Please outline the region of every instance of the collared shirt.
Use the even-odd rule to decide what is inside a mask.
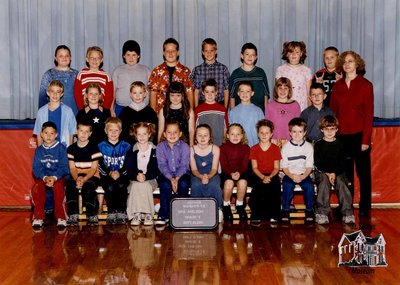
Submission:
[[[230,74],[228,68],[223,64],[216,61],[214,63],[208,64],[205,62],[195,67],[190,75],[191,80],[192,78],[194,88],[200,90],[202,86],[201,86],[203,81],[209,79],[216,79],[218,86],[218,91],[216,99],[217,102],[224,102],[224,91],[229,89],[229,78]],[[202,93],[200,91],[199,96],[200,101],[204,101],[205,99]]]
[[[320,111],[315,107],[312,105],[303,110],[300,116],[306,121],[307,125],[307,132],[306,136],[308,141],[310,141],[310,142],[319,140],[323,137],[323,133],[321,131],[319,127],[319,122],[322,117],[329,115],[334,115],[334,114],[330,108],[323,106]]]
[[[171,179],[173,177],[180,177],[185,174],[189,174],[190,172],[189,168],[190,154],[190,150],[189,145],[184,142],[180,140],[171,148],[167,140],[165,140],[158,144],[156,151],[157,160],[159,169],[162,175],[164,175],[167,179]]]
[[[157,93],[157,98],[156,110],[157,114],[163,107],[170,82],[170,77],[167,64],[164,62],[153,69],[150,75],[148,87],[150,91]],[[186,93],[192,91],[192,82],[189,76],[191,72],[189,68],[185,66],[178,62],[176,66],[175,65],[175,70],[172,76],[172,81],[180,82],[184,85]]]

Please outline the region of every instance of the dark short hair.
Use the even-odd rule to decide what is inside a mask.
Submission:
[[[178,50],[179,52],[179,44],[177,40],[173,38],[169,38],[165,40],[163,44],[163,51],[165,51],[165,46],[168,44],[172,44],[176,45],[177,52]]]
[[[294,117],[296,118],[291,119],[288,124],[289,128],[290,131],[292,127],[296,126],[303,127],[305,132],[307,129],[307,124],[305,120],[303,118],[299,117]]]
[[[258,55],[257,47],[252,43],[251,42],[247,42],[249,43],[245,43],[242,47],[241,50],[241,54],[244,54],[245,50],[250,49],[255,50],[256,55]],[[256,64],[258,59],[256,59],[254,63],[255,64]],[[242,58],[240,59],[243,64],[243,59]]]
[[[54,129],[57,133],[57,127],[55,123],[51,121],[46,121],[48,122],[44,122],[42,125],[42,127],[41,131],[44,131],[44,129],[49,127]]]
[[[258,121],[256,125],[257,133],[261,127],[266,127],[270,128],[271,132],[275,131],[274,130],[274,125],[272,121],[265,119],[261,119],[263,120]]]
[[[216,90],[218,90],[218,85],[216,80],[212,78],[210,79],[204,80],[202,83],[202,91],[204,91],[207,86],[210,86],[215,87]]]
[[[325,94],[325,89],[322,83],[313,82],[310,87],[310,91],[312,89],[322,89],[324,92]]]
[[[55,50],[54,56],[56,57],[58,51],[62,49],[67,50],[69,53],[71,57],[71,52],[68,46],[64,45],[59,45]],[[58,63],[55,58],[54,61],[55,66],[58,66]],[[71,63],[70,61],[70,64],[68,65],[70,68]]]
[[[254,90],[254,89],[253,85],[251,81],[246,80],[244,81],[239,82],[238,86],[238,90],[239,89],[241,85],[245,85],[250,87],[253,92]]]

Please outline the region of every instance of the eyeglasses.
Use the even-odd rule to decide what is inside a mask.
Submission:
[[[314,97],[321,97],[325,94],[322,93],[320,94],[312,94],[309,96]]]
[[[326,127],[322,129],[325,131],[331,131],[329,132],[333,131],[337,131],[338,130],[337,127]]]

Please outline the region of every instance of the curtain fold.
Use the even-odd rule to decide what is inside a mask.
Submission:
[[[366,62],[366,78],[374,83],[375,99],[375,117],[400,117],[400,100],[396,93],[400,88],[400,57],[396,51],[400,49],[400,1],[394,0],[295,0],[134,0],[0,0],[0,119],[15,119],[36,118],[40,80],[44,72],[53,66],[54,49],[60,44],[68,45],[72,52],[72,67],[79,70],[85,66],[85,53],[87,46],[98,45],[104,49],[104,69],[110,73],[122,62],[121,45],[128,39],[136,39],[142,47],[141,63],[152,68],[162,62],[162,42],[169,37],[174,37],[180,42],[180,61],[191,68],[201,63],[201,41],[207,37],[213,37],[218,43],[218,60],[228,66],[231,72],[240,65],[240,48],[246,42],[253,42],[258,48],[258,65],[265,70],[272,88],[276,68],[283,63],[280,58],[283,41],[300,40],[306,42],[308,55],[305,64],[315,71],[323,66],[322,52],[325,47],[333,45],[342,51],[351,49],[361,54]]]

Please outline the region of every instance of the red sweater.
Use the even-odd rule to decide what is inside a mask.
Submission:
[[[97,83],[101,88],[103,96],[103,106],[108,109],[110,109],[114,98],[114,88],[112,80],[108,73],[101,69],[98,71],[92,71],[88,68],[83,68],[78,74],[75,79],[74,86],[74,95],[77,106],[80,111],[84,106],[84,97],[86,87],[91,83]]]
[[[229,141],[225,143],[220,147],[220,160],[222,172],[230,176],[232,172],[233,173],[237,171],[241,174],[248,172],[249,161],[249,157],[250,149],[248,145],[238,144],[233,144]]]
[[[330,107],[337,117],[339,121],[339,134],[353,134],[362,132],[362,144],[370,145],[371,139],[373,123],[373,105],[374,101],[373,94],[373,84],[359,74],[355,79],[351,80],[349,89],[347,85],[346,86],[345,77],[334,84],[331,96]]]

